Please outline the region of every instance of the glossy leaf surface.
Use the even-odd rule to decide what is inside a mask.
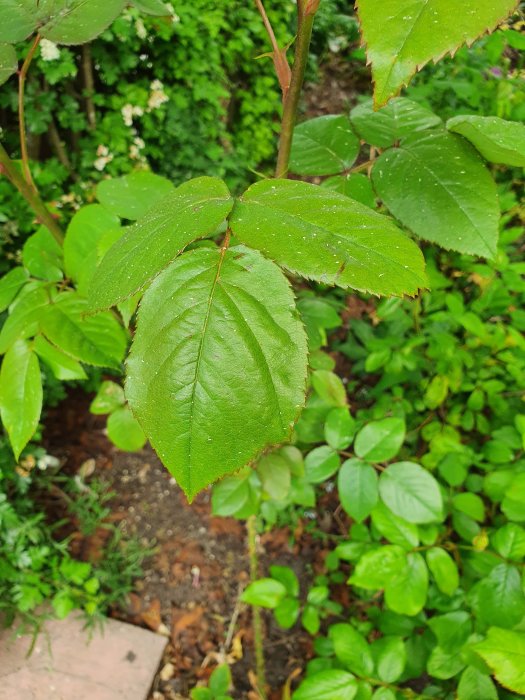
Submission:
[[[442,123],[440,118],[427,108],[407,98],[395,98],[379,110],[374,110],[373,100],[369,100],[356,106],[350,113],[351,122],[361,138],[371,145],[381,148],[386,148],[415,132],[423,131],[438,126]]]
[[[416,463],[408,462],[400,462],[389,465],[382,473],[379,480],[379,490],[382,499],[395,514],[413,523],[425,523],[439,521],[443,516],[443,506],[441,494],[437,481],[428,471]]]
[[[165,178],[149,172],[136,172],[122,177],[103,180],[97,185],[97,199],[111,213],[121,218],[132,220],[136,220],[146,215],[148,211],[158,204],[175,189],[173,184]]]
[[[459,7],[456,0],[384,0],[379,4],[374,0],[358,0],[357,6],[363,40],[367,47],[368,62],[372,64],[372,76],[375,84],[374,101],[379,106],[384,104],[407,84],[415,72],[431,60],[437,60],[448,53],[453,53],[464,43],[471,44],[476,38],[493,29],[517,7],[517,0],[463,0]]]
[[[378,482],[375,470],[371,465],[356,459],[348,459],[342,466],[338,475],[338,491],[342,507],[348,514],[358,522],[362,522],[371,512],[378,502]]]
[[[190,498],[207,485],[226,473],[235,471],[254,458],[266,446],[286,439],[303,403],[306,372],[306,338],[296,314],[292,292],[281,271],[257,253],[243,248],[234,248],[222,255],[218,249],[201,248],[184,255],[166,270],[146,292],[140,307],[137,330],[128,362],[127,397],[135,414],[160,457]]]
[[[3,426],[8,434],[17,461],[20,454],[33,435],[38,425],[42,407],[43,391],[39,363],[37,357],[26,341],[18,340],[9,350],[4,357],[0,372],[0,414]]]
[[[476,652],[482,657],[492,670],[497,680],[505,687],[519,693],[525,693],[525,633],[517,631],[505,630],[497,627],[489,628],[487,639],[475,646]]]
[[[90,291],[90,302],[93,309],[108,308],[139,291],[181,253],[190,242],[213,233],[229,213],[233,205],[233,201],[225,184],[216,178],[201,177],[186,182],[165,198],[141,220],[126,229],[125,233],[107,252],[95,274]]]
[[[341,172],[351,167],[355,161],[360,149],[360,143],[352,128],[348,117],[341,115],[325,115],[301,123],[294,130],[292,149],[290,157],[290,170],[300,175],[329,175]]]
[[[244,243],[259,250],[294,273],[325,283],[381,294],[415,294],[420,287],[425,286],[424,262],[417,246],[398,229],[390,219],[340,194],[303,182],[283,180],[266,180],[252,185],[239,200],[230,218],[230,224],[235,236]]]
[[[40,29],[41,35],[50,40],[60,44],[74,45],[85,43],[94,39],[100,34],[115,20],[125,7],[127,0],[63,0],[62,6],[57,14],[56,0],[40,0],[41,11],[46,13],[45,22]]]
[[[480,157],[470,144],[451,134],[440,130],[415,135],[403,140],[400,147],[384,152],[375,163],[372,172],[373,183],[377,193],[395,217],[422,239],[431,241],[445,248],[489,258],[494,258],[498,236],[498,225],[500,213],[495,183]]]
[[[0,44],[0,85],[6,82],[16,71],[18,67],[18,62],[16,53],[14,47],[8,44]]]
[[[459,134],[471,142],[482,155],[486,159],[491,162],[520,167],[525,167],[525,124],[506,120],[496,117],[485,117],[473,115],[466,115],[450,118],[446,125],[449,131]]]
[[[98,261],[97,248],[100,242],[108,233],[120,231],[120,221],[118,217],[99,204],[92,204],[81,208],[73,217],[67,228],[64,244],[64,262],[67,275],[76,282],[77,291],[86,297]]]
[[[48,307],[41,320],[41,329],[48,339],[72,357],[82,362],[93,365],[119,368],[124,356],[127,345],[127,336],[122,327],[112,315],[106,312],[91,316],[84,315],[88,312],[87,302],[72,292],[66,292],[59,295],[53,304]]]

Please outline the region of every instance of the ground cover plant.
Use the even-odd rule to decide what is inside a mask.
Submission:
[[[6,80],[17,70],[15,43],[27,40],[28,52],[19,73],[20,165],[0,146],[1,169],[34,211],[40,226],[23,244],[21,262],[0,279],[0,298],[6,317],[0,333],[0,415],[17,461],[38,428],[43,403],[42,366],[59,381],[86,380],[86,365],[110,371],[92,404],[93,413],[108,414],[107,433],[121,449],[137,450],[148,440],[189,498],[224,475],[213,494],[215,512],[248,520],[253,579],[257,573],[255,542],[257,522],[272,523],[315,505],[320,483],[329,492],[337,473],[337,492],[350,529],[326,559],[327,573],[313,583],[303,605],[294,571],[277,567],[246,590],[244,600],[254,605],[258,693],[266,696],[259,606],[274,609],[278,623],[289,628],[299,619],[316,640],[316,654],[293,697],[317,698],[476,697],[512,697],[525,691],[523,672],[523,489],[521,459],[524,429],[521,402],[523,376],[522,297],[518,188],[514,183],[525,163],[525,126],[495,115],[459,114],[443,119],[420,101],[396,96],[418,68],[494,29],[516,9],[515,1],[465,3],[460,17],[446,0],[419,7],[405,0],[359,1],[358,18],[374,82],[374,100],[364,100],[347,114],[323,116],[295,124],[319,0],[298,0],[293,64],[261,2],[255,3],[268,34],[282,95],[282,118],[275,176],[260,179],[238,196],[217,176],[204,175],[179,184],[144,170],[99,182],[95,201],[81,208],[65,226],[44,204],[33,181],[26,140],[24,89],[31,61],[41,46],[84,44],[104,32],[125,6],[121,0],[88,6],[73,0],[53,4],[0,2],[1,67]],[[364,397],[358,414],[349,411],[347,392],[323,347],[328,330],[340,328],[341,300],[349,290],[388,298],[376,307],[375,325],[354,319],[337,349],[353,363],[349,394]],[[209,688],[196,688],[194,698],[219,697],[228,691],[229,677],[219,671]],[[356,603],[347,610],[331,597],[330,586],[348,579]],[[175,10],[160,1],[133,2],[136,11],[175,18]],[[464,255],[460,258],[425,247],[426,261],[415,238]],[[301,286],[300,277],[318,286],[318,297]],[[117,382],[127,354],[125,389]],[[317,182],[287,179],[288,172]],[[462,285],[450,286],[454,274]]]

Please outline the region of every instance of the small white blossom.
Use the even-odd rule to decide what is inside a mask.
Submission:
[[[132,126],[134,116],[143,116],[144,111],[141,107],[134,105],[128,103],[121,108],[121,111],[125,125],[128,126]]]
[[[94,166],[98,171],[102,171],[106,166],[113,158],[113,155],[109,151],[107,147],[103,145],[99,145],[96,152],[97,158],[94,162]]]
[[[143,21],[140,18],[136,20],[135,24],[135,28],[137,35],[140,39],[144,39],[147,38],[147,31]]]
[[[168,101],[169,99],[168,95],[164,92],[164,88],[163,83],[159,80],[155,80],[150,84],[151,92],[150,96],[148,100],[148,106],[149,110],[153,110],[158,108],[164,103]]]
[[[45,471],[48,467],[57,468],[60,464],[59,460],[55,457],[50,455],[43,455],[45,456],[38,458],[37,465],[40,470]]]
[[[50,61],[57,60],[60,56],[60,51],[56,44],[46,39],[42,39],[40,43],[40,54],[43,61]]]

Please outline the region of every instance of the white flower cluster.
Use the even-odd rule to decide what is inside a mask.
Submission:
[[[148,101],[148,107],[150,111],[159,108],[163,104],[169,100],[168,95],[164,92],[164,88],[163,83],[159,80],[154,80],[150,86],[151,92]]]
[[[144,110],[140,106],[134,105],[127,103],[121,109],[121,111],[125,125],[131,127],[133,124],[133,117],[136,116],[140,117],[144,114]]]
[[[102,144],[98,146],[96,154],[98,156],[94,162],[94,166],[98,171],[102,171],[111,160],[113,160],[113,154],[111,154],[106,146]]]
[[[145,143],[143,139],[138,136],[134,138],[133,143],[130,147],[129,151],[129,155],[131,159],[135,160],[139,160],[146,163],[146,159],[142,156],[141,152],[145,147]]]
[[[40,42],[40,54],[43,61],[50,61],[57,60],[60,56],[60,51],[55,43],[46,39],[42,39]]]
[[[60,466],[60,461],[55,457],[51,455],[46,454],[38,459],[37,464],[38,468],[43,471],[50,467],[53,468]]]

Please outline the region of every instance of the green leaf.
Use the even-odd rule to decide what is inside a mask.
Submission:
[[[43,337],[43,336],[39,335],[35,338],[34,345],[34,349],[39,356],[49,367],[52,371],[54,376],[61,381],[66,381],[87,379],[87,376],[80,363],[68,356],[59,349],[50,343]]]
[[[344,115],[326,115],[311,119],[300,124],[294,129],[293,140],[290,158],[290,171],[302,175],[329,175],[341,172],[350,168],[355,161],[360,149],[360,143],[352,129],[349,119]]]
[[[125,7],[126,0],[64,0],[40,0],[38,14],[40,33],[43,37],[60,44],[74,45],[89,42],[100,34],[115,20]],[[27,0],[21,0],[26,5],[35,5]]]
[[[360,559],[349,581],[352,585],[371,590],[383,589],[400,574],[405,570],[407,559],[406,553],[402,548],[397,545],[386,545],[365,553]]]
[[[3,312],[11,303],[13,301],[20,290],[26,283],[28,279],[28,273],[23,267],[15,267],[0,278],[0,312]]]
[[[446,680],[452,678],[462,671],[465,666],[465,662],[461,654],[447,652],[437,645],[432,651],[427,662],[427,671],[429,675],[442,680]]]
[[[449,388],[449,381],[447,376],[437,375],[432,378],[425,392],[424,399],[426,406],[432,410],[443,404],[447,397]]]
[[[127,406],[114,410],[109,417],[107,423],[107,431],[109,439],[121,450],[125,451],[134,452],[143,448],[146,443],[147,439],[142,429]]]
[[[291,474],[290,469],[285,459],[277,453],[272,453],[262,457],[257,464],[257,472],[261,480],[263,489],[270,498],[277,500],[283,500],[288,496],[291,485]]]
[[[515,476],[507,490],[501,504],[501,509],[510,520],[521,522],[525,522],[525,473],[520,473]]]
[[[396,227],[391,220],[342,195],[308,183],[286,180],[265,180],[252,185],[240,198],[230,218],[230,225],[235,236],[248,246],[256,248],[292,272],[321,282],[378,294],[413,294],[426,285],[423,260],[418,247]]]
[[[503,557],[510,560],[519,561],[525,558],[525,529],[514,523],[508,523],[497,530],[491,537],[491,543],[495,550]]]
[[[286,566],[282,566],[272,565],[270,568],[270,573],[273,578],[281,582],[285,587],[290,596],[298,597],[300,591],[298,578],[291,568]]]
[[[248,585],[242,594],[241,599],[242,601],[251,605],[272,609],[276,607],[285,597],[287,593],[285,586],[278,581],[272,578],[263,578]]]
[[[0,46],[0,85],[6,82],[18,69],[18,62],[16,52],[12,45],[2,43]],[[1,11],[1,4],[0,9]]]
[[[359,523],[366,519],[377,504],[378,498],[378,481],[376,471],[372,466],[357,459],[349,459],[343,463],[338,476],[338,491],[341,504],[346,513]]]
[[[486,639],[472,648],[480,655],[492,670],[497,681],[505,687],[519,693],[525,693],[525,633],[507,630],[496,627],[492,627],[488,632]]]
[[[457,566],[453,559],[446,551],[439,547],[433,547],[427,551],[426,556],[427,563],[430,570],[440,591],[449,596],[453,595],[459,585],[459,575]]]
[[[68,226],[64,242],[64,262],[67,275],[77,283],[76,287],[80,294],[86,296],[98,262],[97,245],[109,231],[119,231],[120,222],[119,218],[105,209],[102,205],[92,204],[83,207],[74,215]]]
[[[413,523],[420,524],[441,521],[443,517],[443,505],[441,493],[436,479],[425,469],[416,463],[408,462],[399,462],[390,465],[382,472],[379,481],[379,491],[382,499],[389,508],[397,515]]]
[[[250,489],[248,479],[245,475],[229,477],[224,479],[214,486],[212,494],[212,506],[213,514],[218,516],[227,517],[236,514],[244,508],[249,500],[250,496]]]
[[[125,397],[123,388],[115,382],[111,381],[103,381],[100,386],[97,393],[90,406],[90,412],[96,415],[102,415],[111,413],[125,405]]]
[[[358,0],[358,12],[363,41],[367,47],[367,59],[372,65],[372,75],[374,83],[374,100],[377,106],[384,104],[407,84],[416,71],[421,69],[430,60],[436,61],[447,53],[453,54],[464,43],[470,45],[477,37],[496,28],[517,6],[516,0],[463,0],[459,11],[456,0],[383,0],[379,6],[375,0]]]
[[[51,602],[55,613],[58,619],[63,619],[67,617],[77,606],[75,602],[66,591],[59,591],[53,598]]]
[[[360,430],[356,437],[354,446],[356,455],[361,458],[373,462],[382,462],[390,459],[397,454],[404,440],[405,434],[405,425],[404,420],[400,418],[392,417],[368,423],[365,427]]]
[[[23,265],[33,277],[39,278],[49,281],[60,281],[63,277],[63,255],[61,247],[46,228],[42,226],[38,231],[27,239],[23,247],[22,254]]]
[[[328,445],[337,450],[343,450],[349,447],[355,433],[355,421],[351,415],[347,407],[333,408],[328,414],[325,423],[325,437]]]
[[[335,407],[343,407],[347,405],[347,401],[346,390],[342,381],[335,373],[325,370],[317,370],[312,374],[311,379],[313,387],[317,394],[322,398],[325,403]]]
[[[37,26],[36,6],[36,0],[0,0],[0,42],[5,42],[12,44],[20,42],[27,38]]]
[[[221,695],[226,695],[232,683],[231,671],[227,664],[220,664],[213,672],[210,677],[208,684],[209,688],[216,698]]]
[[[0,416],[4,427],[8,435],[16,459],[18,459],[22,451],[33,435],[38,425],[42,408],[43,393],[40,369],[38,359],[26,341],[18,340],[8,351],[3,360],[0,372]]]
[[[374,110],[373,100],[369,100],[353,108],[350,114],[351,122],[361,138],[371,145],[384,149],[392,145],[415,132],[423,131],[441,125],[441,119],[430,110],[407,98],[394,98],[387,105],[378,110]]]
[[[432,630],[436,637],[440,647],[447,652],[451,653],[458,652],[467,641],[472,631],[472,622],[469,614],[465,611],[460,610],[441,615],[437,615],[428,620],[428,625]]]
[[[417,134],[404,140],[398,148],[387,150],[375,161],[372,172],[372,180],[377,193],[394,216],[417,235],[444,248],[488,258],[495,257],[498,235],[498,225],[500,214],[496,186],[489,172],[472,146],[458,137],[445,131],[432,131],[427,133]]]
[[[170,14],[170,12],[166,6],[165,3],[160,0],[132,0],[132,4],[137,7],[140,11],[145,13],[157,16],[166,16]]]
[[[372,512],[372,522],[375,527],[383,537],[393,544],[397,544],[408,550],[409,550],[419,545],[419,537],[417,525],[413,524],[391,512],[382,502],[379,502]]]
[[[525,167],[525,125],[518,122],[507,121],[498,117],[486,117],[470,115],[463,115],[449,119],[446,125],[449,130],[462,136],[471,142],[486,160],[496,163],[500,163],[520,167]]]
[[[303,680],[298,689],[293,693],[292,700],[335,700],[353,700],[357,692],[357,684],[354,676],[347,672],[337,669],[329,669],[315,674]]]
[[[107,308],[114,305],[139,291],[173,261],[190,242],[214,233],[229,213],[233,205],[233,201],[225,184],[217,178],[201,177],[184,183],[167,196],[135,224],[127,228],[125,233],[105,255],[93,278],[90,291],[90,302],[93,309]]]
[[[476,521],[483,522],[485,518],[485,506],[482,499],[476,494],[468,492],[463,492],[455,495],[452,500],[453,507],[457,510],[467,515]]]
[[[280,270],[256,252],[238,246],[225,252],[209,248],[201,248],[187,253],[173,264],[150,286],[141,303],[136,333],[127,365],[126,393],[132,409],[153,446],[189,498],[222,475],[236,470],[257,456],[265,447],[285,441],[303,404],[307,362],[305,334],[295,309],[292,292]]]
[[[329,636],[333,643],[335,654],[337,658],[344,666],[357,675],[367,677],[372,676],[374,665],[370,646],[366,640],[352,625],[344,623],[330,625]]]
[[[457,690],[457,696],[458,700],[479,700],[483,697],[483,700],[498,700],[498,693],[490,677],[483,673],[473,666],[468,666],[463,672],[460,679]]]
[[[67,354],[76,359],[87,364],[110,367],[119,369],[127,347],[127,335],[116,319],[109,313],[100,313],[94,316],[84,316],[89,311],[87,302],[72,292],[65,292],[58,295],[53,303],[47,309],[41,320],[41,330],[47,338]]]
[[[502,563],[492,569],[489,574],[472,588],[469,594],[469,600],[479,620],[487,625],[496,625],[510,628],[518,624],[525,615],[525,596],[522,587],[518,568]]]
[[[366,175],[359,173],[351,173],[347,175],[340,175],[327,178],[321,184],[321,186],[340,193],[363,204],[368,207],[375,208],[376,204],[376,197],[371,183],[369,179]]]
[[[312,450],[305,458],[305,477],[308,482],[314,484],[321,483],[325,481],[335,474],[339,468],[340,464],[340,459],[336,451],[327,445],[323,445]]]
[[[195,687],[190,692],[190,696],[191,700],[214,700],[213,696],[211,692],[208,688],[204,687]]]
[[[403,641],[400,637],[390,636],[386,636],[373,643],[371,649],[377,671],[377,677],[382,681],[386,683],[392,683],[398,680],[403,673],[406,662],[406,650]]]
[[[97,187],[97,199],[110,213],[124,219],[137,220],[144,216],[164,199],[174,191],[174,185],[167,179],[149,172],[142,171],[132,173],[119,178],[112,178],[101,181]]]
[[[0,353],[4,353],[17,339],[30,337],[38,331],[39,321],[45,313],[46,308],[49,304],[49,297],[46,291],[41,286],[37,286],[24,294],[18,296],[10,310],[10,314],[3,325],[0,334]]]
[[[301,622],[304,628],[310,635],[314,636],[319,632],[320,626],[320,618],[318,609],[312,605],[306,605],[301,616]]]
[[[299,616],[300,610],[300,604],[297,598],[287,597],[280,601],[280,602],[274,610],[274,615],[279,626],[285,629],[290,629],[296,622]]]
[[[420,553],[409,553],[407,557],[405,568],[385,586],[385,601],[390,609],[399,614],[411,616],[417,615],[423,608],[426,602],[428,587],[428,570],[424,559]]]

